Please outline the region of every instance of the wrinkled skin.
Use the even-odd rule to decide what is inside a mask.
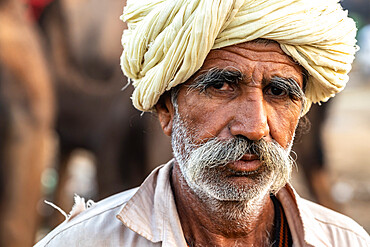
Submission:
[[[243,136],[254,141],[262,139],[269,141],[274,140],[284,148],[289,148],[301,113],[302,101],[291,98],[285,91],[279,90],[269,84],[273,76],[288,79],[294,79],[301,89],[303,85],[303,73],[301,67],[295,63],[282,51],[277,43],[270,43],[248,42],[211,51],[208,55],[201,69],[182,85],[177,98],[179,114],[186,123],[192,135],[194,143],[202,143],[213,137],[225,140],[238,136]],[[186,239],[197,245],[228,246],[238,245],[247,246],[253,245],[262,246],[269,241],[265,231],[272,231],[273,207],[268,194],[255,200],[253,209],[245,220],[244,228],[235,227],[237,222],[228,221],[220,215],[212,214],[208,204],[203,202],[187,185],[177,163],[175,162],[172,177],[172,182],[179,214]],[[187,86],[192,84],[197,76],[213,68],[225,69],[233,71],[240,71],[243,75],[242,79],[236,85],[225,83],[216,87],[208,87],[206,91],[190,90]],[[174,109],[169,96],[164,96],[156,106],[160,122],[165,134],[171,135],[174,115]],[[262,164],[251,157],[246,158],[228,165],[229,169],[240,170],[256,170]],[[254,185],[253,177],[245,176],[223,177],[236,185],[247,183]]]

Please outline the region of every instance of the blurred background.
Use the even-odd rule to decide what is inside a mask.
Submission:
[[[129,82],[122,75],[119,64],[119,57],[122,51],[120,40],[124,25],[119,19],[125,2],[120,0],[0,0],[0,246],[31,246],[65,218],[43,200],[51,201],[67,212],[72,208],[74,193],[89,199],[98,200],[120,191],[140,185],[153,168],[168,161],[171,157],[169,139],[162,133],[154,114],[142,114],[132,107],[130,97],[132,86],[121,90]],[[347,88],[335,98],[319,107],[313,107],[308,116],[311,121],[310,132],[297,140],[294,149],[298,164],[293,176],[293,184],[301,195],[352,217],[370,232],[370,156],[370,96],[370,0],[343,0],[342,5],[356,21],[359,29],[358,42],[361,47],[352,70]]]

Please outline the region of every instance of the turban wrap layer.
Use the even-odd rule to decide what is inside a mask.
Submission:
[[[128,23],[128,29],[124,31],[122,38],[123,52],[121,58],[121,67],[125,75],[132,79],[135,89],[132,96],[133,103],[136,108],[143,111],[151,111],[162,94],[166,91],[190,78],[202,65],[210,50],[220,48],[261,38],[277,41],[284,52],[305,68],[309,75],[306,88],[307,103],[302,113],[307,113],[312,102],[326,101],[344,88],[348,80],[348,76],[356,49],[356,27],[354,22],[341,7],[337,0],[128,0],[121,19]]]

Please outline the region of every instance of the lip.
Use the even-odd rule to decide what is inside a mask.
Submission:
[[[245,154],[240,160],[233,162],[232,162],[227,165],[228,168],[236,172],[250,173],[258,170],[262,164],[257,155],[253,154]]]

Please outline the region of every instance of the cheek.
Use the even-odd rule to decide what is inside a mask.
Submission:
[[[188,96],[184,101],[186,107],[179,107],[180,114],[182,118],[187,124],[192,134],[202,141],[219,135],[219,134],[226,125],[227,127],[227,116],[229,111],[226,107],[222,107],[216,102],[206,98],[200,97],[194,97]]]
[[[300,107],[298,106],[293,107],[289,106],[290,107],[286,107],[276,108],[270,109],[268,120],[270,131],[271,137],[279,143],[282,147],[287,148],[291,142],[299,119],[300,113]]]

